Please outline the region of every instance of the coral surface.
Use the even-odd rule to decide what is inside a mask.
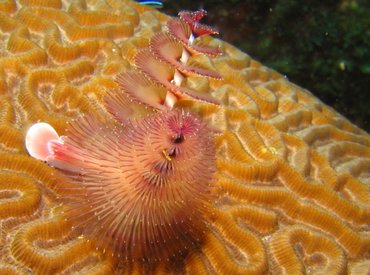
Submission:
[[[201,243],[182,257],[148,266],[141,261],[119,260],[111,252],[98,249],[96,241],[74,233],[69,222],[63,214],[65,207],[59,187],[65,183],[64,175],[40,160],[33,159],[27,154],[24,142],[27,129],[39,120],[48,123],[63,135],[68,122],[85,114],[101,117],[111,116],[104,106],[106,92],[117,89],[116,76],[136,67],[159,78],[162,73],[171,74],[171,70],[156,70],[151,66],[159,60],[150,60],[150,65],[144,62],[149,51],[155,55],[155,44],[163,42],[161,32],[171,28],[167,24],[169,17],[159,12],[127,0],[88,1],[34,0],[0,1],[0,270],[1,274],[53,273],[126,274],[170,273],[175,274],[263,274],[267,273],[306,274],[366,274],[370,268],[370,222],[370,138],[366,133],[314,97],[307,91],[289,82],[280,74],[267,68],[227,43],[208,37],[203,37],[194,45],[203,48],[220,47],[222,55],[208,56],[201,53],[192,55],[184,66],[175,62],[176,49],[167,61],[187,72],[180,89],[190,95],[175,102],[174,108],[182,108],[198,114],[217,134],[215,139],[217,168],[213,190],[212,216],[207,219],[207,229]],[[154,88],[161,91],[164,87],[174,92],[179,90],[171,82],[163,80],[162,87]]]

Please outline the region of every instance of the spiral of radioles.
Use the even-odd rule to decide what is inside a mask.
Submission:
[[[135,57],[136,68],[119,74],[116,78],[119,89],[108,91],[104,101],[106,108],[114,118],[103,122],[91,115],[86,115],[70,122],[65,135],[60,140],[49,142],[50,154],[46,159],[49,165],[62,171],[67,178],[67,186],[60,187],[62,200],[68,208],[65,210],[66,220],[72,224],[74,230],[80,232],[89,239],[98,240],[95,247],[126,261],[139,261],[154,263],[184,256],[190,249],[200,245],[203,236],[207,228],[207,219],[210,215],[213,198],[211,191],[215,168],[215,148],[211,130],[201,118],[192,112],[173,106],[183,98],[197,99],[214,104],[218,103],[208,94],[202,94],[180,86],[187,74],[196,74],[208,77],[220,78],[219,74],[211,70],[185,64],[191,54],[192,41],[185,41],[185,37],[192,37],[191,25],[184,20],[180,19],[170,19],[168,23],[169,33],[165,32],[158,33],[151,39],[149,47],[138,52]],[[216,48],[197,46],[197,54],[208,51],[213,54],[220,54]],[[200,13],[205,11],[199,11],[194,13],[186,12],[190,19]],[[182,37],[183,43],[176,37]],[[172,80],[168,79],[168,75],[172,75]],[[188,45],[189,50],[183,45]]]

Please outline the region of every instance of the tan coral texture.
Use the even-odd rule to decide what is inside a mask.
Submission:
[[[62,216],[64,207],[57,188],[65,181],[61,173],[41,161],[31,158],[26,152],[24,140],[27,129],[38,121],[48,122],[61,134],[65,134],[67,122],[84,114],[109,115],[103,104],[105,92],[118,88],[113,78],[133,67],[136,53],[142,48],[149,48],[149,41],[154,34],[165,30],[169,17],[149,8],[127,0],[2,0],[0,4],[0,268],[0,274],[71,274],[147,274],[151,273],[186,274],[368,274],[370,267],[370,194],[370,136],[314,97],[307,91],[289,82],[285,77],[265,67],[229,44],[210,37],[203,38],[202,45],[219,46],[223,54],[211,58],[200,54],[191,57],[191,61],[218,72],[223,79],[209,78],[198,75],[188,75],[181,85],[217,99],[219,105],[184,97],[175,106],[188,109],[200,115],[215,130],[217,172],[213,191],[216,199],[213,203],[213,215],[207,222],[208,229],[202,242],[182,258],[172,261],[163,261],[149,267],[141,262],[118,259],[108,251],[96,250],[96,243],[82,235],[72,234],[71,226]]]

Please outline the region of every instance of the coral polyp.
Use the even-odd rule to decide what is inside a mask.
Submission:
[[[64,190],[62,198],[69,207],[65,214],[74,227],[91,239],[99,239],[98,246],[102,248],[113,247],[113,253],[122,258],[132,260],[158,261],[186,253],[189,248],[196,246],[202,238],[206,225],[204,221],[209,214],[209,206],[212,199],[211,188],[215,166],[215,149],[206,124],[195,115],[187,111],[176,110],[159,112],[144,119],[129,122],[126,127],[116,127],[108,126],[91,117],[83,118],[72,123],[63,142],[52,142],[50,147],[54,153],[47,159],[50,165],[60,169],[68,176],[70,186]]]

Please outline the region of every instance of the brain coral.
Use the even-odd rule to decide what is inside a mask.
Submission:
[[[172,261],[160,261],[150,267],[139,261],[120,261],[108,251],[96,250],[96,240],[74,233],[68,221],[63,217],[64,205],[61,201],[58,186],[63,185],[65,178],[55,169],[27,154],[24,144],[26,130],[37,121],[47,122],[63,135],[69,121],[85,113],[103,117],[109,115],[103,104],[105,93],[118,88],[114,78],[119,74],[133,68],[137,51],[150,47],[150,38],[164,30],[169,17],[159,12],[127,0],[65,0],[5,0],[0,2],[0,210],[0,274],[54,273],[125,274],[146,273],[193,274],[307,274],[367,274],[370,268],[370,207],[370,138],[366,133],[314,97],[307,91],[291,83],[278,73],[267,68],[227,43],[208,37],[202,38],[201,45],[219,46],[223,54],[211,57],[201,54],[192,56],[188,62],[218,73],[222,78],[190,74],[182,81],[182,88],[217,100],[219,104],[185,97],[174,105],[198,114],[218,133],[215,138],[217,169],[213,192],[216,199],[212,204],[213,216],[207,220],[207,230],[201,243],[182,257]]]

